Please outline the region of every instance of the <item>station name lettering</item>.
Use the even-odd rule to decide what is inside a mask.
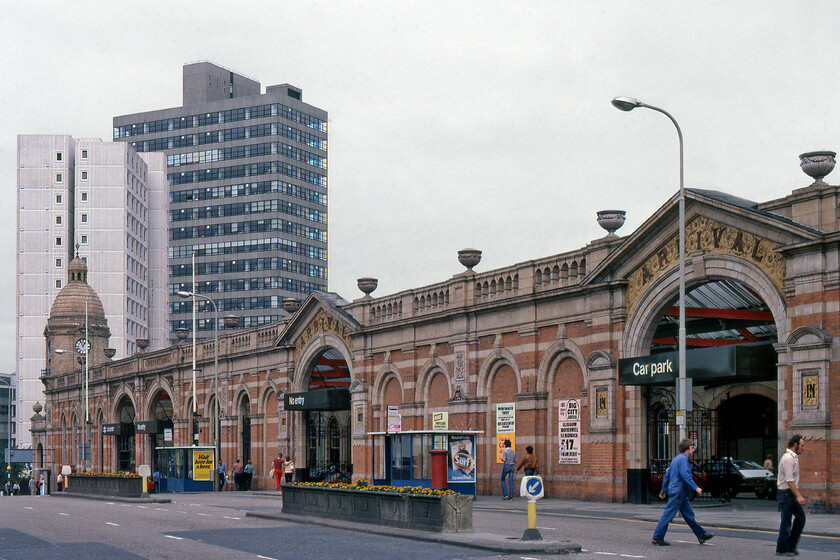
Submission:
[[[667,359],[663,362],[658,362],[647,364],[633,363],[633,374],[636,376],[651,376],[660,375],[666,373],[673,373],[673,364],[670,359]]]

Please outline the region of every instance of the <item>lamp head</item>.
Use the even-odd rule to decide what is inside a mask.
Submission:
[[[193,292],[183,291],[178,291],[177,294],[180,297],[185,299],[193,296]]]
[[[640,101],[634,98],[626,97],[616,97],[610,102],[614,107],[620,110],[627,112],[632,110],[643,105]]]
[[[63,354],[67,353],[67,350],[61,349],[54,349],[55,353],[59,354]]]

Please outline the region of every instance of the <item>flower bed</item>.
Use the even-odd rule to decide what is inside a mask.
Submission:
[[[67,476],[66,492],[71,493],[89,494],[138,498],[142,496],[142,477],[129,473],[120,472],[116,473],[75,473]]]
[[[438,532],[473,532],[472,511],[473,497],[446,491],[412,487],[394,487],[341,484],[307,483],[283,484],[283,513],[299,515],[324,517],[349,521],[394,526]]]

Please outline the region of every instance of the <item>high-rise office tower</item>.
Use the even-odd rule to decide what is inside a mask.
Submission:
[[[111,331],[110,342],[118,358],[129,356],[147,343],[150,350],[168,345],[165,310],[167,273],[166,209],[168,192],[164,156],[160,154],[138,154],[131,146],[94,139],[75,139],[67,135],[19,135],[18,139],[16,353],[18,388],[22,410],[28,412],[36,401],[43,401],[41,371],[44,367],[44,331],[53,301],[68,281],[68,265],[76,253],[87,262],[89,283],[100,296]],[[24,412],[19,415],[19,443],[24,447],[30,442],[29,414]],[[78,321],[83,328],[84,316]]]
[[[191,328],[192,303],[177,296],[178,291],[193,291],[192,279],[195,274],[195,291],[214,300],[220,318],[231,313],[240,317],[240,327],[248,328],[281,319],[283,298],[301,299],[314,290],[325,291],[327,287],[327,112],[303,102],[301,89],[285,84],[268,87],[262,95],[260,83],[206,61],[183,66],[183,106],[115,117],[113,121],[114,140],[128,142],[140,152],[164,151],[170,185],[169,208],[169,303],[170,331],[182,327]],[[199,336],[213,336],[213,307],[201,298],[197,302]]]

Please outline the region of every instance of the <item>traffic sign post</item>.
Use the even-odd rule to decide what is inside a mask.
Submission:
[[[542,536],[536,526],[536,500],[541,499],[544,495],[544,485],[541,476],[524,476],[520,484],[520,496],[525,497],[528,501],[527,505],[528,527],[523,534],[522,540],[542,540]]]

